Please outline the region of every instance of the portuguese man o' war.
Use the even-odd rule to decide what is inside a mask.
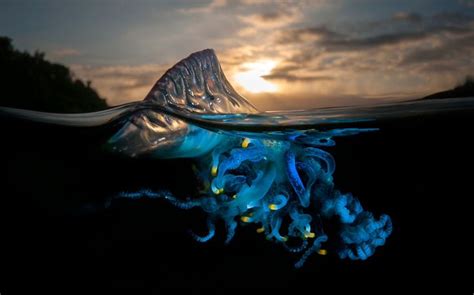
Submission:
[[[199,194],[188,199],[181,199],[166,191],[152,191],[147,189],[131,192],[121,192],[117,198],[161,198],[182,209],[201,208],[207,215],[208,232],[203,235],[191,234],[197,242],[207,242],[216,235],[216,223],[224,222],[226,230],[225,244],[230,242],[241,224],[254,224],[256,232],[267,239],[283,245],[290,252],[302,254],[295,266],[300,268],[312,253],[327,254],[324,244],[329,238],[339,241],[337,252],[340,258],[364,260],[372,255],[377,247],[383,245],[393,229],[391,220],[386,214],[377,218],[371,213],[364,210],[358,199],[349,194],[338,191],[334,186],[335,159],[323,148],[335,144],[334,137],[372,131],[375,129],[348,128],[330,129],[325,131],[309,130],[286,130],[262,132],[252,132],[251,127],[240,130],[216,130],[214,125],[191,124],[172,115],[176,109],[185,114],[199,114],[199,119],[241,120],[245,122],[246,118],[238,118],[238,114],[258,114],[258,110],[236,92],[224,76],[216,56],[212,50],[204,50],[184,59],[166,73],[156,84],[144,101],[161,107],[169,113],[158,113],[147,110],[134,114],[121,129],[109,142],[114,150],[137,157],[137,151],[161,158],[195,158],[195,171],[202,185]],[[340,224],[340,230],[337,237],[329,237],[321,226],[325,220],[337,220]],[[278,122],[278,116],[272,117]]]
[[[359,200],[350,194],[337,190],[334,183],[335,161],[326,148],[334,145],[337,137],[377,131],[373,128],[350,128],[345,123],[373,120],[384,114],[384,106],[345,110],[331,108],[314,111],[276,112],[261,112],[233,89],[224,74],[213,50],[208,49],[191,55],[174,66],[158,80],[144,100],[97,113],[72,115],[43,113],[5,108],[1,108],[2,113],[46,123],[75,126],[92,126],[114,122],[121,128],[105,143],[109,151],[132,157],[146,157],[158,159],[188,158],[193,160],[195,173],[201,185],[193,196],[176,196],[165,188],[158,190],[143,188],[137,191],[119,191],[114,198],[137,199],[141,198],[162,199],[181,209],[187,210],[196,208],[205,212],[208,231],[204,234],[190,233],[197,242],[207,242],[219,234],[216,224],[225,224],[225,243],[230,243],[241,225],[253,226],[256,233],[298,255],[295,266],[300,269],[312,254],[336,253],[341,259],[364,260],[373,255],[377,247],[384,245],[393,230],[389,215],[375,215],[364,209]],[[326,233],[323,227],[324,223],[338,223],[336,234]],[[397,109],[388,107],[393,116]],[[332,248],[325,246],[330,239]]]

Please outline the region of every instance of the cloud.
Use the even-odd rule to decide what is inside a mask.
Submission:
[[[307,20],[308,16],[319,8],[323,7],[330,1],[324,0],[301,1],[291,0],[281,1],[275,0],[257,1],[239,0],[237,19],[244,25],[238,31],[239,37],[254,37],[258,38],[260,42],[268,43],[266,39],[261,39],[274,34],[276,29],[281,30],[286,30],[290,27],[297,25]]]
[[[275,0],[240,0],[240,4],[241,3],[245,5],[258,5],[267,4],[273,2],[275,2]]]
[[[274,6],[276,5],[285,8],[293,7],[297,6],[320,5],[324,3],[333,2],[336,0],[329,0],[331,1],[325,0],[283,0],[285,1],[279,0],[230,0],[240,5],[251,6]]]
[[[336,52],[357,52],[378,49],[385,46],[397,47],[408,47],[412,44],[432,43],[436,41],[443,42],[443,40],[456,38],[465,36],[473,33],[473,26],[472,22],[474,18],[466,15],[442,13],[432,16],[431,22],[427,22],[422,29],[416,28],[409,30],[381,33],[374,35],[368,35],[363,32],[355,32],[351,33],[337,32],[324,26],[310,27],[296,29],[286,30],[280,33],[274,42],[277,44],[299,44],[302,48],[300,56],[305,56],[309,59],[317,58],[322,51],[327,53]],[[415,14],[396,14],[393,18],[402,19],[410,19],[410,22],[420,23],[423,19]],[[308,53],[308,46],[312,54]],[[464,41],[463,46],[468,44]]]
[[[306,82],[317,81],[328,80],[332,80],[335,78],[328,76],[299,76],[292,74],[278,73],[280,74],[271,74],[263,76],[261,76],[265,79],[270,80],[284,80],[288,82]]]
[[[459,3],[468,7],[474,7],[474,0],[459,0]]]
[[[464,54],[467,52],[463,52],[468,48],[472,48],[473,40],[474,40],[473,36],[468,36],[470,37],[460,39],[450,40],[455,43],[449,43],[443,42],[438,46],[430,48],[421,48],[417,50],[413,50],[404,57],[400,64],[404,65],[422,63],[437,61],[448,59],[455,60],[460,54]],[[467,41],[471,41],[472,44],[469,46]],[[461,43],[465,43],[464,45]]]
[[[133,66],[101,66],[77,65],[70,66],[74,73],[78,78],[93,81],[92,86],[98,91],[100,95],[106,98],[109,105],[116,105],[132,101],[142,100],[155,83],[169,67],[164,65],[152,64]]]
[[[406,44],[410,42],[420,41],[426,38],[429,34],[426,32],[399,32],[395,33],[391,33],[361,38],[344,38],[328,39],[321,42],[321,45],[331,51],[354,51],[371,49],[376,48],[381,46],[402,44]]]
[[[473,21],[474,21],[474,17],[472,14],[468,14],[457,12],[442,12],[440,13],[434,14],[431,19],[433,23],[443,26],[460,26],[467,25]]]
[[[227,3],[227,0],[213,0],[205,6],[201,6],[189,8],[184,8],[178,9],[179,14],[180,13],[187,14],[203,14],[213,12],[215,9],[224,7]]]
[[[425,19],[419,14],[402,12],[394,14],[391,18],[384,21],[379,21],[378,24],[404,21],[414,24],[421,24],[423,21],[423,27],[414,26],[397,30],[392,28],[386,32],[371,34],[363,30],[348,32],[336,31],[325,26],[317,26],[285,30],[279,33],[275,40],[276,44],[301,44],[313,42],[313,47],[324,48],[330,51],[355,51],[373,49],[383,46],[397,45],[401,44],[405,45],[411,42],[416,42],[425,40],[441,34],[450,35],[460,35],[472,33],[474,17],[469,15],[457,13],[442,13],[433,15],[430,19]]]
[[[283,31],[277,34],[275,42],[278,44],[283,44],[302,43],[311,41],[322,40],[334,40],[341,39],[344,35],[333,31],[329,29],[325,26],[317,26],[313,27],[309,27],[297,29],[291,29]]]
[[[325,100],[335,93],[345,97],[368,97],[417,98],[433,92],[451,87],[463,77],[471,73],[474,68],[474,17],[462,13],[444,12],[429,16],[405,12],[395,14],[384,20],[379,20],[380,26],[375,30],[367,26],[374,21],[367,21],[358,25],[334,23],[286,29],[274,34],[273,44],[284,57],[280,60],[280,64],[265,78],[283,83],[299,96],[304,98],[304,92],[311,92],[314,96]],[[340,100],[331,100],[335,104],[339,104]],[[292,82],[302,82],[297,85]],[[309,98],[304,101],[309,103]]]
[[[274,9],[259,13],[248,15],[239,16],[239,19],[245,23],[251,25],[252,27],[265,28],[273,28],[284,27],[290,24],[301,20],[302,16],[298,9],[296,7],[290,8],[285,7],[285,8]]]
[[[241,29],[237,32],[238,36],[243,37],[253,36],[257,34],[258,33],[258,29],[254,27],[246,27],[242,29]]]
[[[52,51],[50,54],[53,58],[62,58],[72,56],[79,56],[82,54],[79,50],[71,48],[60,48],[62,49],[57,49]]]
[[[382,46],[388,45],[405,44],[409,42],[419,41],[429,36],[431,34],[425,31],[413,31],[389,33],[365,37],[353,37],[343,33],[336,32],[325,27],[310,27],[296,30],[291,30],[284,32],[277,38],[276,43],[283,44],[314,42],[314,47],[324,48],[330,51],[356,51],[370,49]]]
[[[423,21],[423,17],[419,13],[407,12],[398,12],[393,15],[392,18],[393,21],[400,21],[412,23],[419,23]]]

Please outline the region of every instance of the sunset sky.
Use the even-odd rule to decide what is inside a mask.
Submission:
[[[69,65],[77,77],[88,80],[111,105],[142,99],[157,79],[172,65],[192,52],[213,47],[229,80],[240,93],[261,109],[295,109],[415,98],[452,87],[462,81],[466,75],[474,75],[474,0],[444,0],[440,1],[410,0],[387,1],[373,0],[352,0],[274,1],[262,0],[134,1],[10,1],[0,0],[0,35],[11,37],[17,49],[32,51],[38,49],[45,52],[48,59]]]

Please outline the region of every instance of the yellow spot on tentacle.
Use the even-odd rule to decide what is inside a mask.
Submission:
[[[317,253],[320,255],[326,255],[327,254],[327,250],[323,249],[320,249]]]
[[[287,236],[283,236],[282,239],[283,242],[287,242],[288,241],[288,237]]]
[[[315,238],[315,233],[311,232],[308,232],[304,234],[305,238]]]
[[[224,188],[219,188],[221,189],[213,187],[212,190],[214,193],[214,194],[218,195],[224,192]]]
[[[232,199],[236,199],[237,197],[237,195],[235,193],[232,197]]]
[[[259,228],[257,228],[256,232],[258,233],[262,233],[266,230],[265,229],[263,226]]]
[[[278,210],[278,206],[275,204],[269,204],[268,206],[270,210]]]
[[[241,143],[242,148],[247,148],[250,142],[250,139],[249,138],[245,138],[242,142],[242,145]]]
[[[250,218],[247,216],[242,216],[241,219],[242,222],[247,222],[245,223],[250,222]]]
[[[216,176],[217,174],[218,167],[216,166],[212,166],[211,170],[211,174],[212,176]]]

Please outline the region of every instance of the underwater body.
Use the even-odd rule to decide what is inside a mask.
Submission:
[[[389,215],[362,205],[351,193],[337,189],[336,162],[329,150],[346,137],[353,138],[379,132],[379,126],[389,124],[396,118],[424,115],[428,116],[443,111],[465,111],[474,108],[472,99],[443,101],[413,102],[365,107],[335,108],[286,112],[260,112],[242,97],[236,93],[226,79],[214,54],[210,49],[192,55],[172,68],[157,82],[143,102],[134,103],[91,114],[50,114],[2,108],[2,116],[27,121],[31,121],[68,128],[83,128],[106,127],[107,133],[101,133],[99,143],[106,152],[126,158],[151,160],[156,159],[191,159],[184,165],[189,165],[195,174],[194,192],[184,195],[165,186],[151,188],[143,185],[118,189],[113,193],[108,192],[103,203],[92,202],[79,206],[80,211],[106,210],[124,199],[155,199],[168,202],[179,209],[200,210],[203,214],[194,222],[204,224],[206,228],[190,227],[190,236],[198,242],[208,242],[215,237],[230,245],[241,228],[251,228],[254,233],[296,255],[294,266],[300,268],[310,259],[317,265],[317,258],[310,255],[335,255],[341,259],[365,260],[374,254],[379,247],[390,242],[390,236],[394,228]],[[188,179],[172,173],[171,178]]]

